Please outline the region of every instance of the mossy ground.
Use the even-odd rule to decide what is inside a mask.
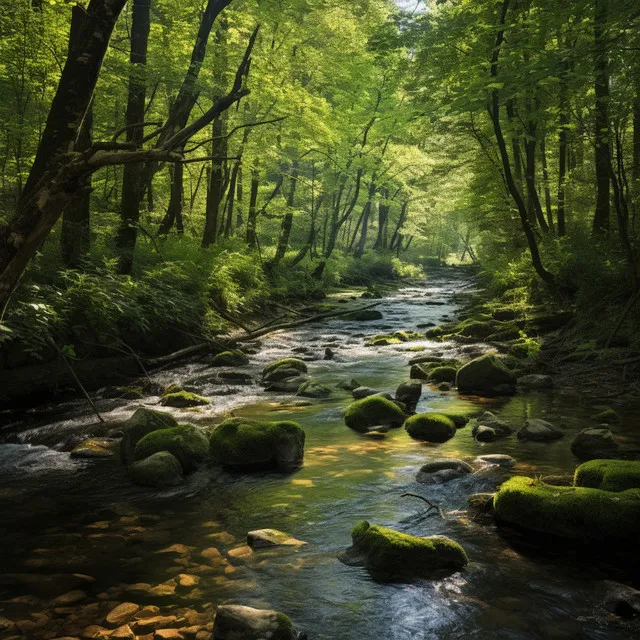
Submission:
[[[365,432],[369,426],[386,425],[394,427],[400,427],[405,419],[405,415],[401,409],[393,402],[381,396],[373,395],[354,402],[347,407],[344,415],[345,423],[351,428],[360,432]]]
[[[631,489],[617,493],[584,487],[550,486],[541,481],[526,477],[513,477],[501,486],[493,501],[497,520],[541,533],[551,534],[584,542],[619,541],[636,544],[640,538],[640,489]]]
[[[575,486],[588,487],[613,492],[619,492],[631,489],[640,489],[640,461],[615,460],[611,459],[596,459],[584,463],[577,467],[574,477]]]

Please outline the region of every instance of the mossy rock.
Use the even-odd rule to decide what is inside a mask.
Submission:
[[[456,379],[457,373],[456,367],[444,366],[432,368],[429,374],[428,381],[436,383],[447,382],[454,383]]]
[[[386,346],[396,344],[401,344],[402,340],[396,336],[389,334],[379,334],[370,339],[365,342],[365,346]]]
[[[74,459],[110,459],[114,456],[120,442],[118,439],[93,437],[85,440],[76,445],[70,453],[70,457]]]
[[[521,337],[521,333],[520,329],[516,326],[513,327],[505,328],[491,334],[487,338],[487,340],[493,342],[508,342],[517,340]]]
[[[409,381],[401,383],[396,390],[395,395],[395,399],[405,404],[414,410],[422,394],[423,388],[422,383],[417,380],[409,380]]]
[[[134,463],[128,469],[131,480],[136,484],[143,486],[160,488],[178,483],[182,478],[183,470],[181,464],[175,456],[166,451],[159,451],[147,457]]]
[[[249,358],[240,350],[235,349],[222,352],[213,357],[211,362],[211,366],[216,367],[232,367],[241,366],[249,364]]]
[[[367,431],[370,427],[381,425],[392,427],[400,427],[403,423],[406,417],[403,411],[392,401],[380,395],[373,395],[356,401],[349,405],[345,411],[344,417],[346,425],[356,431],[363,433]]]
[[[294,369],[301,373],[307,373],[308,369],[307,365],[304,361],[297,358],[284,358],[273,362],[264,367],[262,374],[263,378],[265,378],[271,373],[280,368],[289,369]]]
[[[411,352],[422,352],[426,350],[426,347],[421,345],[417,345],[415,346],[409,347],[405,350]]]
[[[465,427],[470,421],[470,416],[460,413],[446,412],[442,412],[442,414],[451,420],[454,424],[457,429]]]
[[[353,548],[343,558],[350,565],[355,557],[371,571],[386,578],[413,576],[425,578],[433,577],[444,571],[458,571],[468,564],[468,558],[464,550],[459,544],[444,536],[419,537],[407,534],[362,520],[352,531]]]
[[[494,500],[495,517],[498,521],[536,532],[550,534],[583,542],[594,542],[600,544],[605,540],[637,544],[640,537],[640,489],[631,489],[620,492],[612,492],[586,487],[568,487],[548,485],[538,480],[520,476],[512,478],[502,484]]]
[[[513,372],[507,368],[501,359],[492,354],[486,354],[467,363],[457,372],[456,385],[460,393],[476,394],[482,396],[508,395],[515,392],[516,378]]]
[[[397,338],[402,342],[407,342],[424,339],[426,336],[422,333],[414,331],[403,330],[394,332],[393,337]]]
[[[436,326],[429,329],[425,332],[425,336],[429,339],[438,339],[442,338],[446,331],[440,326]]]
[[[437,443],[442,443],[447,441],[455,435],[456,429],[454,422],[444,414],[436,413],[426,413],[414,415],[408,418],[404,424],[404,428],[411,437],[415,439]]]
[[[183,408],[208,405],[210,402],[207,398],[192,392],[182,390],[166,394],[161,397],[160,402],[163,406],[167,406],[177,408]]]
[[[273,468],[284,471],[289,471],[299,466],[303,460],[304,452],[305,432],[297,423],[288,421],[272,422],[262,422],[240,418],[232,418],[222,422],[211,433],[209,441],[211,454],[215,463],[232,468],[260,469]]]
[[[629,489],[640,489],[640,461],[634,461],[607,459],[596,459],[584,463],[577,467],[574,477],[575,486],[589,487],[606,491],[617,492],[625,491]]]
[[[515,309],[504,306],[505,307],[497,307],[492,310],[491,315],[495,320],[502,321],[512,321],[517,317],[517,313]]]
[[[137,409],[131,417],[122,425],[121,429],[123,436],[120,446],[121,459],[126,464],[130,464],[134,459],[134,449],[139,440],[148,434],[159,429],[177,426],[178,422],[171,414],[142,407]]]
[[[616,411],[610,408],[607,408],[599,413],[592,416],[592,419],[596,421],[599,424],[603,424],[612,425],[620,423],[620,416],[616,412]]]
[[[352,321],[361,321],[359,322],[368,321],[374,321],[383,319],[383,314],[379,310],[373,309],[364,309],[345,314],[341,319]]]
[[[328,387],[311,380],[309,380],[301,385],[298,389],[297,395],[312,398],[324,398],[328,397],[332,394],[332,390]]]
[[[161,451],[168,451],[179,461],[182,468],[187,472],[192,470],[208,456],[209,448],[208,440],[201,430],[191,425],[179,425],[171,428],[157,430],[147,435],[138,442],[135,448],[134,455],[135,460],[141,460]]]
[[[263,381],[267,383],[274,382],[278,382],[293,378],[300,377],[300,370],[294,367],[284,365],[271,370],[263,377]]]
[[[620,446],[618,442],[614,439],[613,434],[608,428],[587,428],[578,433],[571,443],[571,450],[578,458],[584,460],[614,457],[619,450]]]
[[[256,609],[250,607],[237,605],[222,605],[217,608],[214,623],[212,640],[296,640],[301,636],[295,629],[289,617],[281,613],[272,610]]]
[[[472,431],[473,437],[481,441],[485,441],[499,437],[506,437],[512,434],[514,430],[512,426],[508,422],[501,420],[492,413],[487,411],[478,417]],[[493,430],[493,438],[489,438],[491,434],[485,432],[485,438],[478,438],[478,435],[483,428]]]

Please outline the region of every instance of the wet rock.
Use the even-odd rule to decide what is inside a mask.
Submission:
[[[364,309],[347,314],[341,317],[342,319],[352,321],[374,321],[383,319],[383,314],[379,311],[375,309]]]
[[[606,428],[587,428],[578,433],[571,443],[571,449],[576,457],[586,460],[596,458],[608,458],[614,456],[619,450],[619,444],[614,438],[612,432]]]
[[[284,532],[274,529],[261,529],[248,532],[247,537],[247,544],[254,549],[265,548],[277,546],[300,546],[307,543],[296,539]]]
[[[457,372],[457,368],[449,366],[438,366],[440,367],[435,367],[430,370],[428,376],[428,381],[431,383],[440,383],[444,382],[449,383],[455,383]]]
[[[185,637],[183,633],[177,629],[157,629],[154,633],[153,640],[184,640]]]
[[[177,458],[167,451],[160,451],[134,463],[129,468],[128,472],[130,477],[134,483],[142,486],[158,488],[172,485],[182,481],[183,470],[181,465]]]
[[[505,454],[488,454],[479,456],[476,459],[477,462],[508,468],[515,466],[517,462],[516,459],[509,455]]]
[[[611,581],[605,581],[606,593],[603,604],[604,608],[611,613],[622,618],[627,619],[640,618],[640,591],[626,585]]]
[[[344,416],[345,422],[347,426],[359,432],[365,432],[371,427],[382,425],[392,427],[400,427],[404,421],[405,415],[403,411],[392,401],[379,395],[373,395],[357,401],[349,405],[346,410]]]
[[[300,376],[300,372],[299,369],[293,367],[281,366],[269,372],[264,376],[263,380],[267,383],[274,382],[278,382],[292,378],[296,378]]]
[[[223,381],[230,384],[243,385],[250,385],[254,383],[253,377],[249,374],[244,372],[229,370],[225,370],[218,373],[218,378]]]
[[[50,604],[54,607],[63,607],[72,606],[80,603],[87,599],[87,595],[84,591],[80,590],[73,590],[55,598]]]
[[[515,392],[516,379],[513,372],[509,370],[501,359],[492,354],[487,354],[471,361],[462,367],[457,373],[456,384],[460,393],[473,394],[483,396],[508,395]]]
[[[473,468],[467,463],[462,460],[454,458],[439,458],[430,460],[421,467],[416,477],[417,482],[424,484],[434,484],[443,483],[466,475],[473,472]]]
[[[357,400],[361,399],[378,394],[380,392],[378,391],[366,386],[362,386],[352,390],[352,396]]]
[[[479,417],[478,417],[475,425],[472,430],[472,436],[478,440],[486,441],[500,437],[505,437],[513,433],[513,429],[511,425],[505,421],[501,420],[491,412],[485,412]],[[478,436],[481,432],[484,436],[484,440]],[[486,430],[489,429],[493,431],[493,438],[491,434]]]
[[[217,608],[214,624],[212,640],[265,640],[270,638],[274,640],[296,640],[301,636],[294,628],[290,619],[285,615],[272,610],[260,609],[237,605],[222,605]]]
[[[114,630],[109,636],[110,639],[115,640],[135,640],[136,637],[133,631],[129,625],[124,625]]]
[[[326,347],[324,353],[324,360],[332,360],[334,357],[334,352],[330,347]]]
[[[620,423],[620,418],[618,414],[613,409],[609,408],[593,416],[591,418],[599,424],[613,425]]]
[[[76,459],[108,459],[114,457],[119,445],[120,439],[112,438],[89,438],[75,446],[71,452],[70,457]]]
[[[350,392],[362,386],[356,379],[352,378],[348,380],[346,379],[341,381],[336,384],[336,387],[345,391],[349,391]]]
[[[525,421],[525,426],[517,432],[517,437],[521,440],[529,440],[539,442],[549,442],[563,437],[564,433],[561,429],[543,420],[539,419],[530,418]]]
[[[398,337],[394,335],[381,334],[374,336],[365,342],[365,346],[387,346],[395,344],[400,344],[404,341]]]
[[[534,374],[531,374],[522,376],[517,379],[517,386],[524,389],[530,389],[534,390],[551,388],[553,385],[553,380],[550,375]]]
[[[451,383],[447,382],[443,382],[437,385],[437,387],[438,391],[447,392],[452,390],[453,389],[453,385]]]
[[[170,428],[157,430],[147,435],[138,442],[135,448],[134,455],[135,460],[141,460],[161,451],[170,452],[179,462],[183,470],[188,472],[196,468],[198,464],[208,458],[209,446],[207,438],[201,430],[191,425],[180,425]]]
[[[481,425],[474,428],[474,432],[473,434],[475,439],[480,442],[491,442],[499,437],[496,431],[492,427]]]
[[[312,380],[309,380],[301,385],[298,389],[297,395],[312,398],[325,398],[331,395],[332,392],[330,388],[324,385],[317,383]]]
[[[149,433],[156,430],[170,427],[177,426],[177,421],[170,413],[143,408],[138,408],[134,413],[122,426],[123,437],[120,446],[121,458],[127,465],[134,461],[133,453],[136,445],[139,440]]]
[[[640,489],[640,460],[625,460],[597,459],[581,464],[575,471],[575,486],[595,488],[607,491],[618,492],[633,489]]]
[[[396,390],[395,399],[405,404],[410,411],[414,411],[422,394],[422,385],[421,381],[412,380],[401,383]]]
[[[190,589],[197,586],[201,580],[198,576],[187,574],[179,574],[176,578],[179,587],[183,589]]]
[[[339,558],[346,564],[366,567],[376,575],[384,576],[385,579],[410,576],[423,577],[433,577],[443,571],[450,572],[461,570],[469,561],[463,549],[459,544],[444,536],[417,537],[363,521],[352,530],[352,538],[353,546]]]
[[[164,406],[179,408],[184,408],[209,405],[210,401],[205,397],[189,391],[181,390],[161,395],[160,403]]]
[[[288,421],[276,422],[262,422],[239,418],[231,418],[223,422],[214,429],[210,437],[210,451],[214,461],[225,466],[245,469],[260,468],[274,468],[284,471],[292,470],[302,463],[304,452],[305,432],[297,423]]]
[[[249,358],[240,350],[233,350],[225,351],[218,354],[212,359],[211,366],[216,367],[230,367],[241,366],[249,364]]]
[[[295,377],[291,377],[284,380],[266,383],[265,390],[268,391],[287,393],[297,393],[300,387],[304,384],[310,381],[310,378],[303,376],[299,376]]]
[[[443,414],[437,413],[425,413],[412,416],[407,419],[404,424],[404,428],[411,437],[417,439],[437,443],[442,443],[452,438],[456,432],[456,427],[452,420]]]
[[[262,372],[263,379],[266,381],[276,381],[281,380],[292,375],[300,375],[308,372],[307,364],[303,360],[296,358],[284,358],[273,362],[265,366]],[[287,371],[286,375],[281,373],[275,373],[279,370]],[[295,369],[297,373],[291,374],[289,370]]]
[[[129,602],[125,602],[117,606],[108,613],[105,619],[106,625],[111,628],[118,628],[130,622],[138,612],[141,607],[137,604]]]

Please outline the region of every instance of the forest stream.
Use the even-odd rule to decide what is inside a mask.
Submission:
[[[44,611],[41,626],[58,624],[52,637],[77,635],[64,621],[95,601],[159,605],[163,616],[177,607],[206,612],[225,602],[284,611],[312,639],[352,640],[358,638],[401,640],[436,638],[609,638],[632,638],[634,633],[599,610],[605,580],[625,579],[619,570],[573,560],[563,551],[526,551],[501,536],[493,522],[479,521],[466,511],[468,495],[495,490],[506,474],[537,475],[572,473],[578,462],[569,449],[570,440],[588,421],[598,401],[555,390],[523,392],[505,399],[483,399],[438,391],[425,383],[417,412],[491,410],[518,428],[529,417],[542,418],[562,427],[566,436],[551,443],[523,442],[514,436],[486,444],[473,440],[470,427],[460,428],[455,437],[440,446],[413,441],[403,429],[394,429],[381,438],[366,437],[346,427],[342,416],[351,394],[336,389],[330,398],[305,401],[288,395],[269,393],[256,385],[226,388],[202,386],[197,391],[213,400],[210,407],[172,411],[179,421],[208,427],[224,412],[264,420],[295,420],[306,432],[304,465],[292,474],[234,474],[208,466],[200,468],[177,487],[161,492],[136,487],[112,461],[71,460],[68,453],[75,443],[100,428],[86,403],[80,399],[11,416],[0,432],[0,490],[3,545],[0,551],[0,609],[13,621]],[[264,337],[247,366],[238,368],[255,376],[269,362],[287,356],[316,354],[307,364],[313,377],[334,389],[339,380],[355,378],[363,385],[392,393],[409,375],[410,347],[425,346],[424,354],[454,356],[467,346],[425,340],[402,345],[365,347],[366,335],[406,329],[456,316],[455,296],[476,286],[468,276],[451,269],[429,279],[411,281],[379,302],[384,319],[368,323],[332,319]],[[363,519],[419,536],[443,534],[461,543],[470,559],[469,567],[446,578],[392,584],[373,580],[364,568],[346,566],[336,558],[350,543],[350,530]],[[430,457],[460,457],[474,465],[474,473],[440,484],[418,484],[415,471]],[[245,547],[248,530],[278,528],[307,544],[248,552]],[[203,361],[194,361],[152,376],[160,383],[187,385],[209,368]],[[141,401],[99,399],[96,406],[108,424],[127,419]],[[623,444],[640,447],[640,411],[627,410],[617,436]],[[79,602],[49,603],[60,594],[59,573],[88,575],[66,589],[84,591]],[[476,461],[477,456],[492,453],[511,454],[518,463],[508,471]],[[440,507],[443,518],[415,497],[402,497],[403,493],[419,494]],[[171,580],[180,573],[195,576],[194,584]],[[332,360],[321,360],[326,346],[336,354]],[[142,400],[143,405],[156,406],[158,396]],[[301,355],[292,351],[301,346],[310,349]]]

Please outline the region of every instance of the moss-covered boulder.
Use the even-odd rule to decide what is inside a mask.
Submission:
[[[454,332],[459,335],[468,338],[482,339],[487,338],[498,330],[498,323],[491,320],[478,320],[471,318],[460,323],[454,328]]]
[[[404,577],[433,577],[443,571],[458,571],[468,564],[468,559],[464,550],[459,544],[444,536],[418,537],[364,521],[356,525],[352,531],[352,548],[340,558],[348,564],[362,564],[375,574],[385,578]]]
[[[240,350],[235,349],[222,352],[213,357],[211,362],[211,366],[218,367],[232,367],[241,366],[249,364],[249,358]]]
[[[192,392],[181,390],[174,392],[163,394],[160,400],[160,404],[170,407],[179,408],[184,408],[209,405],[210,402],[207,398]]]
[[[442,338],[445,334],[445,330],[440,326],[436,326],[429,329],[425,332],[426,337],[430,339],[435,340]]]
[[[618,442],[614,438],[613,433],[607,428],[587,428],[577,434],[571,444],[571,450],[579,459],[586,460],[597,458],[607,458],[614,457],[618,452],[620,447]]]
[[[411,437],[415,439],[437,443],[442,443],[447,441],[455,435],[456,429],[454,422],[444,414],[436,413],[426,413],[414,415],[408,418],[404,424],[404,428]]]
[[[160,488],[178,483],[182,478],[183,470],[181,464],[175,456],[166,451],[159,451],[143,459],[133,463],[128,470],[129,475],[134,483],[143,486]]]
[[[528,477],[513,477],[501,486],[494,500],[495,517],[498,521],[536,532],[554,535],[584,542],[621,541],[627,543],[637,544],[640,537],[640,489],[631,489],[620,492],[611,492],[593,488],[552,486]]]
[[[297,423],[288,421],[272,422],[262,422],[240,418],[232,418],[222,422],[211,433],[209,441],[212,458],[216,463],[230,468],[249,469],[262,469],[273,468],[283,471],[289,471],[299,466],[303,460],[304,452],[305,432]]]
[[[442,415],[444,415],[452,421],[457,429],[463,428],[469,423],[470,417],[467,415],[462,413],[446,412],[442,412]]]
[[[383,314],[379,311],[375,309],[361,309],[342,316],[343,319],[351,321],[360,321],[358,322],[367,321],[374,321],[383,319]]]
[[[380,395],[374,395],[358,400],[349,405],[345,411],[344,417],[346,425],[356,431],[363,433],[367,432],[370,427],[382,425],[392,427],[400,427],[403,423],[406,417],[403,411],[392,401]]]
[[[380,334],[371,338],[365,342],[365,346],[386,346],[396,344],[401,344],[403,341],[395,335],[387,334]]]
[[[135,448],[134,455],[135,460],[141,460],[161,451],[167,451],[174,455],[186,472],[191,471],[201,462],[207,458],[209,450],[209,444],[207,438],[201,430],[191,425],[180,425],[170,428],[157,430],[147,435],[138,442]]]
[[[307,373],[308,369],[307,365],[304,361],[297,358],[284,358],[273,362],[265,366],[262,372],[262,376],[266,379],[268,375],[273,373],[278,369],[293,369],[297,370],[299,374]]]
[[[457,373],[457,369],[455,367],[447,366],[442,366],[431,369],[429,373],[428,378],[429,382],[436,383],[446,382],[453,383],[455,382]]]
[[[608,408],[592,416],[592,419],[596,421],[599,424],[615,425],[620,423],[620,417],[614,409]]]
[[[217,608],[214,623],[212,640],[297,640],[299,635],[288,616],[272,610],[258,609],[237,605],[222,605]]]
[[[584,463],[577,467],[574,477],[575,486],[589,487],[614,492],[625,491],[629,489],[640,489],[640,461],[603,459],[596,459]]]
[[[346,391],[351,392],[363,385],[355,379],[351,378],[352,379],[346,379],[339,381],[336,385],[336,387],[342,390]]]
[[[420,340],[426,338],[425,334],[419,332],[407,330],[403,330],[399,331],[395,331],[392,335],[397,338],[402,342],[409,342],[415,340]]]
[[[456,385],[460,393],[474,394],[484,396],[508,395],[515,392],[516,382],[515,376],[498,357],[492,354],[486,354],[467,363],[457,372]]]
[[[139,440],[147,434],[159,429],[177,426],[178,422],[172,415],[166,412],[153,410],[141,407],[137,409],[131,417],[122,425],[121,429],[123,436],[120,446],[121,458],[125,464],[130,464],[134,458],[134,449]]]
[[[328,387],[311,380],[309,380],[301,385],[298,389],[297,395],[312,398],[324,398],[328,397],[332,394],[332,390]]]

